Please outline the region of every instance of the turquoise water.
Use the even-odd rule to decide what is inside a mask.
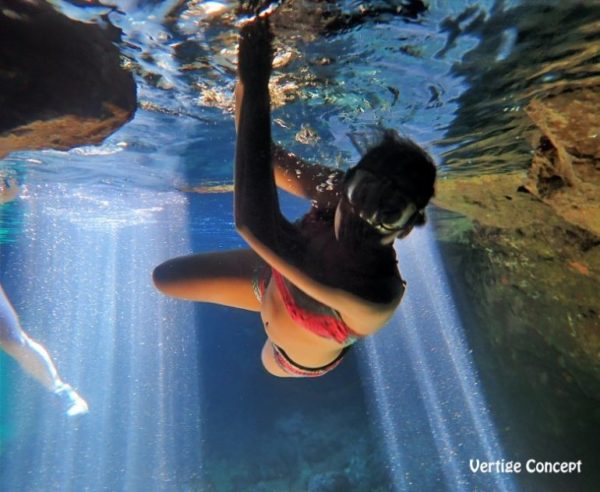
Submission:
[[[77,387],[90,403],[91,414],[75,422],[62,417],[50,397],[4,356],[0,354],[0,490],[116,490],[215,491],[568,490],[572,483],[593,491],[593,480],[570,482],[571,477],[516,477],[470,473],[468,459],[527,459],[528,442],[505,443],[497,422],[506,422],[505,408],[517,414],[524,408],[508,400],[490,407],[488,400],[497,401],[494,379],[480,377],[482,359],[493,358],[489,344],[479,342],[450,289],[429,228],[399,250],[402,270],[411,285],[406,303],[387,329],[358,347],[334,373],[318,381],[281,381],[265,375],[258,356],[264,337],[256,315],[165,299],[150,285],[151,268],[170,257],[190,252],[244,247],[234,230],[230,193],[188,193],[193,187],[231,184],[234,131],[231,113],[235,52],[231,13],[205,20],[198,2],[124,2],[108,18],[123,30],[123,60],[136,74],[139,108],[134,119],[99,146],[13,154],[0,162],[0,171],[18,178],[22,191],[19,201],[0,207],[0,278],[29,332],[49,348],[65,380]],[[598,39],[598,9],[593,2],[492,2],[430,1],[428,10],[413,19],[390,15],[375,16],[350,29],[324,33],[306,19],[306,29],[284,19],[276,25],[279,54],[292,53],[290,62],[275,73],[284,104],[274,109],[274,135],[283,145],[310,159],[346,169],[359,155],[349,137],[379,125],[394,127],[425,145],[438,159],[442,176],[524,168],[531,154],[527,139],[531,126],[521,109],[532,96],[552,91],[573,80],[597,80],[597,55],[587,47]],[[287,215],[300,216],[306,205],[286,195],[283,202]],[[360,2],[342,2],[343,12],[357,11]],[[71,15],[81,17],[83,10],[63,7]],[[286,8],[301,10],[301,1]],[[592,464],[599,454],[584,457]]]

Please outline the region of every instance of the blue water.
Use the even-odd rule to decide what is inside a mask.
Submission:
[[[48,347],[64,379],[80,390],[90,404],[90,414],[76,421],[64,418],[48,394],[0,353],[0,489],[8,491],[346,491],[529,490],[512,476],[472,474],[468,459],[510,459],[496,427],[497,416],[486,400],[494,382],[482,381],[431,228],[398,245],[401,271],[410,284],[406,299],[388,327],[355,348],[336,372],[317,380],[280,380],[265,374],[258,357],[265,337],[256,314],[173,300],[160,295],[151,285],[150,272],[159,263],[178,254],[244,247],[233,226],[231,193],[188,193],[189,187],[231,184],[234,131],[229,105],[234,79],[232,46],[234,30],[229,22],[202,21],[192,4],[123,1],[109,19],[124,30],[124,52],[137,76],[139,108],[134,119],[99,146],[60,151],[20,152],[0,161],[0,170],[17,177],[22,188],[19,200],[1,208],[0,279],[29,333]],[[303,156],[345,168],[359,156],[348,134],[366,132],[374,125],[394,126],[429,148],[440,162],[440,173],[477,172],[523,166],[529,151],[523,140],[529,124],[517,117],[518,107],[532,95],[576,76],[569,72],[537,75],[544,60],[519,62],[535,42],[516,36],[538,20],[545,34],[561,15],[566,26],[579,25],[563,2],[467,2],[429,1],[429,11],[416,20],[392,17],[328,36],[297,36],[282,28],[285,44],[296,53],[296,59],[280,71],[281,84],[295,84],[297,94],[274,111],[274,137]],[[290,218],[302,214],[306,205],[286,195],[282,204]],[[317,144],[303,144],[294,137],[304,124],[320,137]],[[206,93],[222,95],[224,101],[209,108]],[[475,150],[493,142],[492,161]],[[592,6],[583,9],[581,25],[594,20]],[[490,93],[473,102],[473,89]],[[354,10],[360,2],[344,2],[344,9]],[[328,65],[313,63],[322,56],[332,59]],[[492,124],[490,114],[505,115]],[[206,63],[190,66],[198,56]]]

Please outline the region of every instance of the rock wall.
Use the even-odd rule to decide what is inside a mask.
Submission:
[[[133,116],[136,106],[136,91],[133,76],[121,67],[119,51],[113,43],[118,40],[119,31],[107,22],[97,24],[77,22],[57,12],[46,2],[39,0],[0,0],[0,158],[14,150],[47,148],[66,149],[79,145],[99,143]]]
[[[488,390],[488,397],[503,442],[513,457],[545,456],[549,459],[578,456],[591,465],[596,460],[600,449],[593,432],[600,421],[600,187],[598,132],[600,124],[596,112],[587,110],[600,104],[600,92],[594,87],[580,87],[529,102],[526,112],[538,128],[533,135],[531,164],[528,170],[479,176],[449,176],[438,180],[436,198],[438,235],[454,291],[469,320],[468,334],[476,363]],[[588,464],[584,483],[597,483],[598,473]]]
[[[571,374],[587,395],[600,401],[600,264],[600,136],[600,119],[595,111],[584,111],[600,104],[600,90],[596,88],[570,89],[544,99],[531,101],[526,111],[538,128],[537,144],[529,171],[470,177],[452,177],[439,180],[435,205],[458,213],[469,220],[466,226],[441,231],[442,241],[469,243],[487,253],[489,264],[482,267],[489,272],[489,281],[479,295],[473,294],[473,302],[483,309],[494,309],[494,305],[511,306],[497,313],[494,321],[508,329],[534,330],[560,355],[557,362]]]

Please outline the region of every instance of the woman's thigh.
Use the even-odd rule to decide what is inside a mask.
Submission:
[[[253,280],[258,276],[268,275],[269,266],[252,250],[241,249],[231,251],[196,254],[174,258],[167,261],[156,267],[153,273],[153,279],[156,286],[160,291],[167,295],[188,300],[214,303],[256,311],[260,311],[260,303],[256,297],[253,286]]]

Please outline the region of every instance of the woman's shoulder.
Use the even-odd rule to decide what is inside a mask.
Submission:
[[[301,263],[308,273],[323,284],[342,289],[365,301],[383,305],[393,304],[403,296],[405,283],[398,270],[396,253],[393,247],[379,248],[375,251],[368,248],[364,251],[350,251],[336,240],[333,230],[335,208],[314,206],[296,223],[307,243],[306,254]]]

